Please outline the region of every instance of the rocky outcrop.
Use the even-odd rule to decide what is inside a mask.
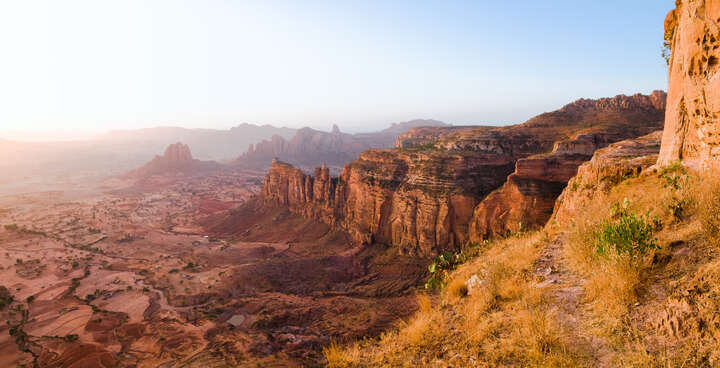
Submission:
[[[596,151],[591,160],[581,165],[578,170],[577,175],[572,178],[556,202],[552,218],[558,222],[566,223],[572,220],[573,215],[578,213],[599,195],[626,178],[637,176],[656,162],[660,148],[663,131],[656,131],[648,135],[611,144],[610,146]]]
[[[435,120],[414,120],[401,123],[395,123],[390,127],[379,132],[369,133],[350,134],[342,133],[337,125],[333,125],[331,132],[325,132],[307,128],[300,129],[293,138],[287,140],[277,135],[268,140],[250,146],[249,150],[235,161],[235,165],[260,169],[266,168],[271,159],[276,158],[309,172],[315,167],[324,164],[336,175],[340,173],[343,166],[353,160],[362,152],[369,149],[392,147],[398,135],[410,129],[420,126],[446,126],[446,124]]]
[[[404,252],[428,254],[443,250],[455,249],[463,244],[510,230],[522,219],[526,226],[540,226],[550,217],[556,199],[581,163],[590,158],[594,150],[619,140],[644,134],[663,125],[657,118],[663,116],[660,91],[652,96],[623,96],[591,102],[581,100],[562,109],[566,113],[544,114],[544,118],[509,127],[433,128],[417,128],[399,138],[399,148],[364,151],[355,161],[346,165],[338,179],[331,179],[326,167],[321,169],[312,177],[289,165],[275,160],[267,177],[263,191],[264,201],[271,206],[288,206],[291,210],[343,229],[357,242],[390,244]],[[568,116],[578,119],[578,123],[567,122]],[[610,120],[592,121],[600,116]],[[555,122],[549,116],[558,117]]]
[[[644,123],[600,125],[583,130],[571,138],[557,141],[551,153],[535,155],[519,159],[516,163],[515,172],[509,176],[503,187],[492,193],[479,204],[475,209],[470,229],[470,241],[477,242],[487,238],[525,229],[543,226],[553,214],[556,200],[566,186],[569,180],[575,176],[579,166],[590,159],[596,150],[623,139],[641,136],[662,128],[662,121]]]
[[[665,128],[658,163],[665,166],[680,159],[688,166],[700,169],[717,165],[720,154],[720,79],[717,74],[720,66],[720,0],[682,0],[677,2],[677,7],[668,14],[665,23],[665,38],[672,51],[669,61],[669,84]]]
[[[179,142],[174,144],[169,145],[162,156],[157,156],[145,165],[124,175],[124,177],[137,179],[149,177],[155,175],[175,174],[179,173],[186,174],[191,174],[211,171],[219,169],[221,165],[213,161],[203,161],[194,159],[188,145]]]

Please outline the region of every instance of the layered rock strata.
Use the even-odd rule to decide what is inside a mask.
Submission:
[[[658,159],[663,131],[657,131],[648,135],[611,144],[610,146],[596,151],[591,160],[583,164],[579,167],[577,175],[570,180],[567,187],[557,200],[552,218],[561,223],[567,223],[571,221],[574,215],[590,204],[600,194],[605,192],[624,179],[636,176],[653,165]]]
[[[433,120],[413,120],[406,122],[393,124],[388,128],[378,132],[352,134],[342,133],[337,125],[333,125],[331,132],[325,132],[307,128],[300,129],[291,139],[287,140],[277,135],[249,147],[249,150],[235,161],[235,165],[243,167],[260,168],[266,168],[271,159],[276,157],[299,168],[309,171],[323,163],[335,174],[339,174],[343,166],[355,159],[362,152],[369,149],[382,148],[389,148],[394,145],[397,137],[408,130],[419,126],[438,127],[447,125],[441,122]]]
[[[263,193],[265,204],[271,206],[287,206],[293,211],[343,229],[356,241],[366,243],[383,243],[398,247],[401,251],[428,254],[448,249],[454,249],[470,241],[478,241],[498,233],[515,230],[520,222],[525,226],[541,226],[551,215],[555,200],[581,163],[589,159],[596,149],[617,141],[645,134],[662,126],[663,92],[657,92],[650,96],[622,96],[594,101],[580,100],[555,112],[541,115],[523,124],[508,127],[436,128],[417,128],[398,138],[398,149],[366,150],[354,161],[346,165],[338,178],[331,178],[327,168],[317,169],[314,176],[276,160],[266,178]]]
[[[516,163],[515,170],[500,189],[490,194],[475,208],[470,228],[470,241],[476,242],[492,237],[544,225],[551,216],[555,206],[555,201],[565,188],[569,180],[575,176],[580,165],[591,159],[596,150],[626,138],[641,136],[660,128],[663,123],[659,122],[648,124],[609,126],[600,126],[583,130],[571,138],[555,142],[552,152],[519,159]]]

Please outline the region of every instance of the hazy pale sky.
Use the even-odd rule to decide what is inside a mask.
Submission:
[[[599,0],[434,1],[412,0],[377,1],[311,0],[282,1],[194,0],[1,0],[0,9],[0,130],[83,132],[168,125],[191,127],[226,128],[242,122],[328,129],[335,122],[345,131],[368,130],[415,118],[432,118],[454,123],[519,123],[538,113],[553,110],[577,98],[611,96],[666,88],[667,70],[661,55],[664,16],[675,5],[673,0]]]

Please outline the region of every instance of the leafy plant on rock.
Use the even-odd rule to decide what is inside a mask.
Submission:
[[[658,241],[654,236],[655,232],[663,226],[657,217],[652,217],[647,213],[641,217],[627,211],[629,202],[626,198],[622,205],[615,205],[612,210],[612,215],[610,219],[603,221],[598,231],[594,234],[596,251],[598,255],[603,256],[607,255],[611,250],[619,254],[627,255],[634,260],[644,256],[649,249],[658,249]]]
[[[443,289],[449,277],[449,273],[460,265],[464,263],[469,259],[475,256],[481,244],[472,243],[467,246],[465,250],[455,253],[446,251],[437,256],[428,267],[428,271],[430,272],[430,276],[428,280],[425,284],[425,289]]]

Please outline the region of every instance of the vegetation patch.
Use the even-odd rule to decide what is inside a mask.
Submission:
[[[7,288],[4,286],[0,286],[0,311],[2,311],[14,301],[14,298]]]
[[[657,238],[655,238],[655,232],[663,226],[658,217],[651,217],[648,212],[643,216],[638,216],[633,213],[628,213],[628,202],[626,197],[622,205],[615,205],[612,210],[613,214],[612,218],[603,222],[600,228],[595,234],[595,248],[598,255],[605,256],[610,253],[611,250],[618,254],[626,255],[633,260],[646,255],[649,249],[657,249],[658,245]]]

